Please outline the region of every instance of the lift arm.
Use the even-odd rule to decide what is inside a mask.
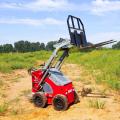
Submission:
[[[44,73],[42,78],[38,85],[40,86],[41,84],[44,80],[48,74],[49,70],[50,67],[51,69],[51,65],[54,60],[56,57],[59,50],[64,49],[65,49],[64,53],[63,54],[60,58],[58,62],[55,67],[56,69],[60,69],[60,65],[61,65],[65,57],[68,56],[68,48],[71,48],[73,46],[71,45],[69,40],[66,40],[62,42],[58,44],[57,44],[56,48],[53,52],[53,54],[52,54],[47,62],[43,68]]]
[[[60,69],[65,58],[66,57],[70,56],[69,55],[69,49],[65,49],[62,55],[59,59],[56,65],[55,66],[56,69],[60,70]]]

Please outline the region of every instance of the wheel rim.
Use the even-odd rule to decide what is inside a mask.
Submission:
[[[62,99],[58,98],[55,100],[55,105],[57,109],[62,110],[64,107],[64,101]]]
[[[42,106],[43,102],[42,98],[41,98],[37,96],[35,99],[35,104],[38,106]]]

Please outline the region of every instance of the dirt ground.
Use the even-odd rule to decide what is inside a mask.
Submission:
[[[4,80],[4,86],[1,92],[2,94],[0,99],[0,103],[2,103],[7,102],[8,106],[7,112],[0,114],[0,120],[120,120],[120,95],[116,92],[109,89],[105,86],[95,84],[95,78],[86,70],[81,66],[80,66],[73,64],[66,64],[62,67],[62,71],[73,81],[74,86],[78,92],[80,98],[80,102],[69,107],[68,110],[64,111],[56,111],[54,110],[52,105],[50,105],[45,108],[39,108],[35,107],[31,101],[29,100],[31,91],[31,77],[32,76],[28,75],[27,70],[17,70],[13,72],[10,74],[4,74],[0,73],[0,79]],[[92,88],[93,92],[96,93],[101,94],[97,96],[94,94],[90,95],[87,97],[81,97],[80,92],[83,87],[88,87]],[[104,107],[103,109],[99,109],[90,106],[90,100],[94,101],[97,100],[104,102]],[[108,97],[104,98],[102,96],[103,94]]]

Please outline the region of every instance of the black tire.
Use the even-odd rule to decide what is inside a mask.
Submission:
[[[74,100],[75,98],[74,103],[74,104],[78,104],[76,103],[80,102],[79,97],[76,91],[74,93],[74,98],[75,96]]]
[[[68,106],[68,101],[66,96],[62,95],[56,95],[53,99],[52,103],[54,107],[54,109],[58,111],[62,111],[67,110]]]
[[[33,101],[35,105],[35,106],[43,108],[45,107],[47,103],[47,99],[44,93],[42,92],[38,92],[34,94],[33,97]]]

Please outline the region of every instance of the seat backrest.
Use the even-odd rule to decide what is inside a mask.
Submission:
[[[72,31],[70,34],[71,38],[71,44],[76,45],[78,47],[82,46],[83,47],[85,45],[87,45],[86,39],[83,32],[78,33],[75,29],[73,33]]]

